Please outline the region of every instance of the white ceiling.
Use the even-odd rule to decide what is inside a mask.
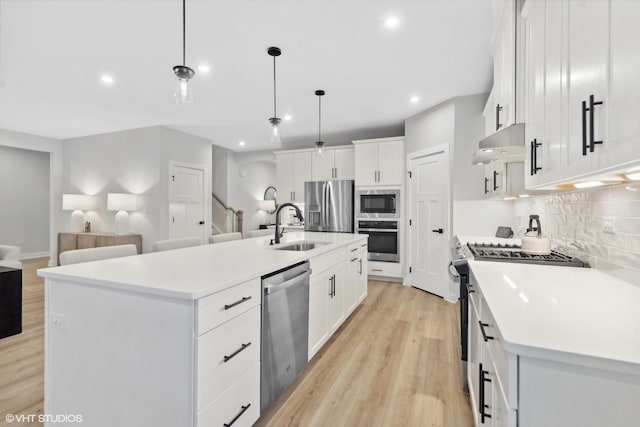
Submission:
[[[323,100],[323,139],[330,145],[364,137],[389,136],[403,132],[403,119],[454,96],[488,92],[491,81],[491,56],[492,0],[187,0],[187,64],[193,68],[204,62],[212,68],[208,76],[197,71],[193,81],[195,106],[182,109],[173,105],[174,76],[171,68],[181,62],[181,0],[0,0],[0,128],[63,139],[154,125],[164,125],[210,139],[214,144],[239,151],[279,148],[270,145],[268,118],[272,116],[272,60],[265,51],[270,46],[279,46],[284,53],[277,59],[278,81],[278,115],[290,113],[294,118],[281,126],[284,147],[310,147],[317,138],[318,101],[313,91],[324,88],[327,93]],[[394,31],[384,27],[384,20],[391,15],[399,17],[400,24]],[[116,80],[112,86],[105,86],[99,79],[106,72]],[[414,94],[421,98],[415,105],[408,101]],[[237,146],[240,140],[247,141],[244,148]]]

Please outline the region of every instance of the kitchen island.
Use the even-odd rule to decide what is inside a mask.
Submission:
[[[635,425],[640,417],[640,316],[640,289],[593,269],[472,260],[468,262],[471,270],[469,284],[469,388],[476,424],[511,427],[600,426],[620,427]]]
[[[38,274],[45,278],[45,413],[66,416],[79,415],[89,426],[196,426],[229,424],[235,419],[234,426],[251,425],[260,415],[260,354],[261,276],[309,259],[312,271],[309,305],[309,358],[319,349],[366,295],[366,236],[356,234],[293,232],[285,235],[279,248],[300,240],[317,242],[316,248],[306,251],[278,250],[278,246],[269,246],[270,236],[39,270]]]

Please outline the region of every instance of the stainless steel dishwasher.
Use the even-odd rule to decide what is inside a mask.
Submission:
[[[307,365],[308,357],[308,333],[309,281],[311,270],[309,262],[305,261],[262,277],[262,326],[261,349],[261,414],[268,409],[286,388]]]

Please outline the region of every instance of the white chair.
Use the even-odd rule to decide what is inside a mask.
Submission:
[[[93,261],[137,255],[137,248],[135,244],[127,244],[125,245],[108,246],[100,247],[65,251],[60,254],[60,265],[68,265]]]
[[[242,239],[242,234],[239,232],[232,232],[230,233],[225,233],[213,235],[209,236],[209,243],[211,244],[216,243],[220,243],[229,241],[238,240]]]
[[[247,232],[247,237],[249,238],[260,237],[270,235],[274,235],[274,230],[268,229],[262,229],[258,230],[251,230]]]
[[[20,261],[20,254],[21,248],[18,246],[0,245],[0,266],[21,269],[22,265]]]
[[[178,238],[180,239],[163,240],[154,242],[152,246],[154,252],[164,251],[189,247],[201,245],[201,242],[199,238]]]

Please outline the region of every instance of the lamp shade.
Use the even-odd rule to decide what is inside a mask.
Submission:
[[[268,211],[272,211],[276,208],[275,201],[273,200],[261,200],[259,201],[258,202],[258,208],[259,210]]]
[[[137,208],[137,200],[135,194],[119,193],[108,193],[107,202],[107,210],[114,211],[135,211]]]
[[[80,194],[63,194],[62,209],[65,210],[89,210],[93,208],[93,197],[88,195]]]

